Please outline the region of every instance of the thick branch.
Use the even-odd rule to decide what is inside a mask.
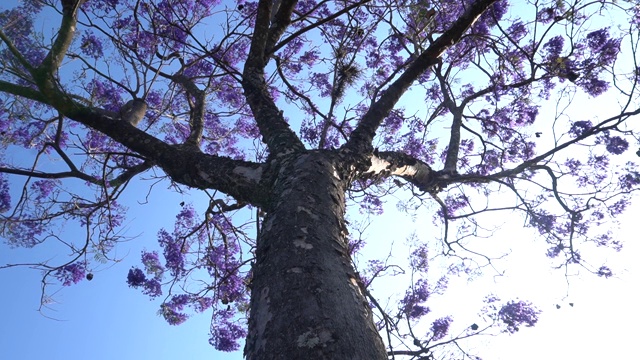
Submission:
[[[462,108],[455,108],[455,111],[452,112],[453,118],[451,127],[449,145],[448,147],[443,171],[452,174],[457,172],[457,163],[459,156],[461,137],[462,113]]]
[[[355,152],[369,152],[373,151],[372,141],[380,124],[393,108],[401,96],[418,77],[439,61],[440,57],[448,48],[457,43],[469,27],[473,25],[479,16],[498,0],[479,0],[469,6],[466,12],[445,32],[437,39],[420,55],[406,69],[382,94],[378,100],[374,102],[362,119],[345,146]]]
[[[260,0],[249,54],[244,67],[242,84],[247,101],[251,109],[263,139],[272,155],[304,150],[304,145],[297,136],[290,128],[270,95],[264,76],[264,69],[267,63],[267,58],[265,50],[269,29],[272,1],[266,0]]]
[[[63,10],[61,24],[54,42],[51,49],[33,75],[39,86],[46,89],[53,87],[52,83],[55,75],[63,60],[72,42],[76,32],[77,14],[77,9],[86,0],[63,0],[62,3]]]
[[[291,22],[291,17],[294,8],[297,3],[297,0],[282,0],[275,14],[271,14],[273,19],[266,42],[265,49],[265,55],[267,56],[271,55],[271,50],[275,44],[281,37],[288,26]]]
[[[192,187],[203,189],[215,189],[232,196],[237,200],[259,205],[264,200],[260,184],[262,177],[262,168],[260,164],[218,156],[205,154],[191,146],[179,145],[170,145],[121,120],[117,117],[104,111],[86,107],[82,107],[61,113],[70,118],[105,134],[133,151],[138,153],[165,171],[173,181]]]
[[[38,91],[28,87],[18,85],[4,81],[0,80],[0,92],[6,93],[22,97],[40,102],[46,102],[46,98]]]
[[[187,97],[191,96],[193,99],[193,104],[190,103],[190,117],[189,121],[190,125],[190,134],[184,143],[190,146],[199,147],[202,140],[204,128],[204,120],[206,100],[206,91],[200,90],[192,80],[183,75],[177,75],[170,78],[180,84],[184,88],[188,95]]]
[[[416,186],[420,189],[426,191],[433,184],[435,173],[429,165],[411,156],[401,152],[375,152],[371,157],[371,166],[362,175],[366,178],[371,177],[377,178],[395,175],[403,178]]]

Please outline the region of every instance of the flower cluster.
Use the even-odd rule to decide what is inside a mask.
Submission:
[[[440,318],[434,321],[431,326],[432,338],[433,342],[439,340],[443,338],[447,335],[450,325],[454,319],[448,316],[446,317]]]
[[[591,129],[593,128],[593,125],[591,121],[575,121],[572,125],[569,131],[569,134],[574,137],[579,137],[583,135]]]
[[[424,305],[430,294],[426,279],[419,279],[411,289],[407,291],[404,297],[400,302],[402,312],[410,319],[416,319],[421,317],[430,312],[430,309]]]
[[[57,269],[56,270],[53,275],[65,286],[69,286],[73,284],[77,283],[85,278],[86,272],[86,265],[82,263],[73,263],[71,264],[65,265]]]
[[[127,282],[130,287],[137,288],[141,287],[144,294],[154,298],[161,295],[162,293],[161,283],[156,278],[148,279],[142,270],[137,268],[133,268],[129,270],[127,277]]]
[[[608,278],[612,276],[613,276],[613,271],[612,273],[611,269],[606,266],[602,266],[598,269],[597,274],[598,276]]]
[[[185,313],[181,312],[188,303],[189,301],[189,296],[185,294],[171,296],[170,300],[165,302],[161,304],[160,313],[170,325],[179,325],[186,321],[188,317]]]
[[[537,322],[540,311],[533,307],[530,302],[522,301],[510,301],[501,307],[498,313],[498,317],[507,327],[507,331],[510,333],[516,333],[523,324],[528,327],[534,326]]]
[[[240,346],[239,342],[246,337],[247,333],[245,326],[240,324],[238,320],[234,319],[234,312],[229,310],[219,310],[214,313],[211,329],[211,336],[208,342],[217,349],[221,351],[229,352],[238,350]]]

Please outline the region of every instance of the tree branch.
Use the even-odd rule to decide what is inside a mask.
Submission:
[[[270,95],[264,76],[264,70],[268,58],[265,51],[269,29],[272,1],[266,0],[260,0],[258,4],[258,10],[248,58],[244,67],[242,83],[247,101],[251,109],[263,139],[271,154],[275,155],[292,151],[299,151],[304,150],[304,145],[294,132],[290,128]]]
[[[377,178],[395,175],[403,178],[416,186],[425,192],[433,182],[435,173],[429,165],[411,156],[401,152],[388,151],[382,152],[375,151],[370,159],[372,165],[362,175],[363,178]]]
[[[369,152],[373,150],[372,142],[377,130],[384,119],[393,108],[402,95],[416,79],[428,69],[439,61],[440,57],[448,48],[457,43],[469,27],[473,25],[480,15],[498,0],[478,0],[469,6],[465,13],[445,32],[411,63],[407,68],[382,94],[378,100],[374,102],[353,132],[350,139],[344,146],[355,153]]]
[[[76,32],[77,14],[77,9],[86,0],[62,0],[61,2],[63,7],[61,24],[51,49],[42,62],[32,73],[34,79],[40,88],[45,91],[45,96],[47,95],[46,91],[51,90],[55,87],[53,83],[55,75],[63,60],[72,42]]]
[[[265,55],[269,57],[272,53],[271,49],[280,38],[288,26],[291,22],[291,17],[294,8],[297,3],[297,0],[282,0],[275,14],[272,13],[272,19],[273,19],[266,42],[265,49]]]

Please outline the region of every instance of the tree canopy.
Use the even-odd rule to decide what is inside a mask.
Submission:
[[[390,357],[433,358],[440,348],[475,334],[493,331],[512,333],[537,322],[539,312],[528,302],[487,297],[483,313],[491,320],[486,328],[474,324],[464,335],[448,335],[452,317],[427,319],[429,295],[445,291],[447,274],[474,273],[493,262],[475,243],[492,233],[491,217],[503,213],[533,229],[548,246],[546,255],[557,268],[578,268],[602,277],[613,276],[614,267],[582,255],[592,249],[620,251],[623,244],[610,233],[615,220],[627,207],[640,183],[637,161],[638,133],[632,118],[638,114],[638,31],[640,8],[633,1],[379,0],[298,1],[144,0],[24,0],[0,12],[0,234],[8,246],[31,248],[50,241],[65,246],[68,256],[64,262],[40,261],[27,264],[0,264],[4,267],[25,265],[43,270],[43,300],[49,287],[92,280],[94,269],[117,259],[112,251],[126,240],[127,207],[122,205],[132,182],[145,180],[150,190],[198,194],[207,204],[181,202],[174,226],[164,226],[142,254],[140,266],[129,271],[126,283],[152,298],[163,299],[159,313],[173,326],[184,322],[191,313],[212,311],[211,344],[221,351],[235,351],[248,336],[246,355],[259,354],[266,303],[278,301],[269,290],[274,252],[285,233],[292,251],[339,252],[341,257],[327,261],[326,271],[343,267],[353,288],[381,335]],[[369,290],[377,277],[393,267],[383,261],[371,261],[352,271],[353,261],[366,247],[353,216],[382,214],[388,198],[398,199],[399,208],[414,216],[418,209],[431,208],[431,217],[418,221],[435,224],[439,232],[413,243],[402,270],[413,274],[406,292],[392,307],[378,302]],[[451,267],[439,282],[427,281],[428,262],[434,254],[448,255]],[[286,273],[305,273],[304,261],[278,249],[281,256],[290,260]],[[325,340],[320,332],[296,340],[311,348]],[[71,225],[84,229],[83,239],[65,237],[63,227]],[[338,244],[312,242],[314,237],[344,241]],[[419,326],[429,329],[419,335],[410,329]]]

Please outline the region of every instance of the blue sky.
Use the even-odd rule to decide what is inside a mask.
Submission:
[[[179,203],[190,198],[171,193],[165,186],[158,186],[148,199],[147,186],[152,182],[135,182],[127,192],[127,201],[131,206],[127,234],[136,238],[118,246],[115,253],[122,260],[118,263],[104,265],[96,270],[93,281],[82,281],[75,285],[65,287],[52,296],[54,301],[39,313],[41,284],[41,275],[39,271],[22,267],[0,270],[0,281],[3,285],[4,296],[0,297],[0,308],[5,309],[5,317],[0,325],[0,358],[15,360],[48,359],[156,359],[195,358],[242,359],[241,353],[228,354],[215,351],[208,343],[210,313],[197,314],[180,326],[171,326],[161,317],[156,314],[161,299],[151,300],[140,292],[127,286],[126,277],[131,266],[140,266],[140,251],[145,248],[149,250],[158,249],[155,233],[162,227],[173,228],[175,214],[179,211]],[[10,249],[3,243],[0,247],[0,264],[27,262],[37,259],[47,259],[54,263],[62,262],[66,253],[45,244],[32,249]],[[82,235],[72,223],[64,229],[71,230],[67,235],[71,238]],[[146,199],[151,202],[141,206],[135,206]],[[55,284],[49,290],[56,290]]]

